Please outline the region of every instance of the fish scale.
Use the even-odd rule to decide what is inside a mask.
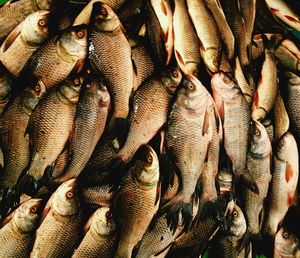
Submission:
[[[111,206],[111,204],[113,197],[113,193],[110,192],[110,186],[108,185],[103,185],[105,186],[86,187],[82,189],[82,197],[84,202],[89,204],[107,207]]]

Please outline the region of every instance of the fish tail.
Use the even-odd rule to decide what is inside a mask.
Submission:
[[[122,118],[112,117],[109,123],[108,127],[108,131],[111,139],[113,140],[117,138],[120,145],[122,146],[125,142],[127,136],[129,125],[128,119],[126,118]]]
[[[284,39],[283,36],[282,36],[278,34],[272,34],[270,38],[270,39],[264,34],[262,34],[262,37],[265,48],[274,53],[274,52]]]
[[[19,205],[21,193],[12,188],[6,187],[0,190],[0,221],[1,221],[13,210]]]

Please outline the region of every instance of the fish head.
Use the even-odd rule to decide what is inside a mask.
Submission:
[[[79,211],[80,205],[78,194],[78,191],[76,179],[71,179],[61,184],[53,194],[52,198],[51,206],[54,210],[56,212],[61,216],[68,216],[76,214]]]
[[[226,169],[223,169],[218,172],[218,180],[221,194],[222,193],[231,192],[232,190],[232,173],[231,171]]]
[[[181,87],[178,92],[177,103],[182,107],[189,110],[198,111],[205,111],[206,108],[211,101],[212,100],[210,95],[203,85],[202,84],[195,76],[191,75],[185,75],[182,81],[181,82]]]
[[[137,154],[136,167],[136,177],[139,182],[147,184],[151,184],[157,182],[159,178],[159,163],[157,155],[153,149],[148,145],[143,145],[139,150]]]
[[[37,228],[40,217],[40,212],[43,205],[43,200],[41,199],[29,199],[24,203],[19,206],[15,212],[12,219],[14,224],[18,229],[18,230],[22,232],[27,233],[31,232]]]
[[[250,153],[257,155],[261,157],[266,157],[270,155],[272,150],[271,142],[270,141],[269,136],[264,126],[258,121],[254,120],[252,123],[252,134],[250,148]]]
[[[119,29],[123,29],[119,19],[113,10],[110,6],[102,2],[94,2],[93,7],[91,15],[91,23],[94,28],[98,31],[101,31],[112,32],[119,28]]]
[[[162,73],[162,75],[161,80],[164,85],[169,93],[173,94],[176,90],[180,83],[182,78],[182,73],[181,73],[179,68],[177,67],[172,68],[168,69]]]
[[[247,227],[245,218],[243,213],[240,207],[235,204],[231,214],[231,225],[229,230],[230,236],[233,239],[238,240],[242,238],[245,235]]]
[[[33,46],[37,46],[43,42],[48,37],[49,33],[48,27],[49,21],[50,12],[46,10],[40,10],[28,16],[25,20],[22,27],[21,33],[21,37],[28,45]]]
[[[218,72],[213,75],[211,79],[211,85],[213,92],[214,96],[216,94],[221,97],[224,101],[232,101],[240,94],[241,94],[240,90],[237,84],[233,78],[232,78],[227,74],[223,72]]]
[[[86,90],[91,94],[97,98],[99,106],[103,107],[106,106],[106,107],[110,105],[110,95],[105,82],[103,78],[93,78],[91,81],[86,83]]]
[[[65,52],[72,56],[75,56],[83,58],[86,56],[87,52],[88,40],[87,41],[88,36],[87,25],[83,24],[79,25],[73,26],[72,27],[65,29],[62,33],[59,38],[59,46],[63,48]]]
[[[298,153],[294,154],[291,150],[293,145],[297,146],[295,140],[293,136],[290,132],[286,132],[279,140],[277,146],[277,158],[278,158],[283,161],[286,161],[292,155],[298,155]]]
[[[8,72],[3,70],[0,67],[0,103],[4,102],[8,102],[7,101],[10,95],[12,87],[12,81],[10,77]]]
[[[220,51],[214,48],[210,48],[205,50],[202,50],[200,47],[200,51],[204,61],[207,69],[212,73],[214,73],[218,71],[220,66],[221,56],[221,55]]]
[[[298,252],[299,246],[299,239],[293,234],[288,232],[286,229],[282,228],[276,233],[275,238],[275,245],[274,243],[275,252],[281,256],[279,257],[295,257],[297,256],[293,256]]]
[[[78,102],[81,88],[84,82],[84,77],[81,75],[76,75],[76,76],[68,78],[62,85],[59,89],[59,92],[67,99],[71,102],[73,103],[77,103]]]
[[[110,208],[106,207],[102,207],[98,209],[97,209],[95,213],[95,217],[93,219],[91,226],[97,233],[99,235],[108,236],[112,234],[115,230],[116,229],[116,225],[112,217],[111,211]]]
[[[25,88],[23,96],[22,101],[23,106],[28,113],[29,114],[31,114],[32,111],[38,103],[41,98],[43,98],[46,93],[46,88],[44,84],[41,80],[40,80],[30,87]]]

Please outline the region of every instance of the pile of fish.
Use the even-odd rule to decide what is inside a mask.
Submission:
[[[268,257],[300,257],[299,207],[297,203],[299,170],[300,110],[300,58],[299,41],[291,31],[300,32],[300,16],[283,0],[103,0],[74,5],[62,0],[17,0],[3,4],[0,8],[0,163],[0,257],[191,257],[198,257],[207,252],[209,257],[250,257],[263,254]]]

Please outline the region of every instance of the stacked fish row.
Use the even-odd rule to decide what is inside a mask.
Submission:
[[[288,33],[287,26],[299,31],[299,17],[283,0],[269,1],[241,0],[226,1],[210,0],[121,0],[91,1],[83,8],[70,10],[65,3],[52,0],[20,0],[0,6],[0,78],[0,145],[3,156],[0,179],[0,218],[3,222],[0,232],[0,257],[198,257],[208,248],[210,257],[248,257],[261,253],[276,257],[299,257],[299,233],[287,226],[285,217],[297,204],[297,188],[299,173],[299,159],[297,142],[300,138],[299,106],[300,82],[300,52],[295,39]],[[271,246],[260,246],[268,240]]]

